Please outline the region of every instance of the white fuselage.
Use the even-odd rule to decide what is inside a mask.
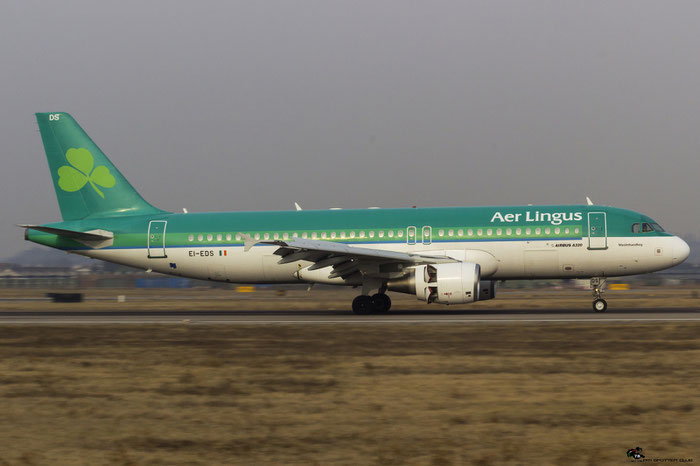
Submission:
[[[586,239],[533,241],[434,242],[428,245],[420,244],[373,243],[362,246],[368,248],[446,256],[462,261],[480,263],[483,279],[579,278],[620,276],[646,273],[664,269],[680,263],[685,257],[678,259],[677,251],[682,240],[674,236],[655,237],[608,237],[608,249],[588,249]],[[305,281],[339,284],[355,284],[338,279],[326,279],[330,268],[304,272],[313,263],[303,260],[279,265],[280,256],[273,254],[279,246],[257,245],[246,251],[240,246],[218,246],[215,241],[210,244],[166,248],[166,257],[149,258],[146,248],[80,250],[75,253],[99,259],[167,274],[192,278],[241,283],[290,283]]]

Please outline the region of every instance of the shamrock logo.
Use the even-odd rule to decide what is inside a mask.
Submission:
[[[58,170],[59,180],[58,184],[63,191],[74,192],[80,190],[89,182],[93,189],[104,199],[104,195],[97,186],[98,185],[104,188],[111,188],[116,184],[116,180],[107,167],[102,165],[98,166],[93,170],[94,164],[94,160],[90,151],[84,148],[70,148],[66,153],[66,158],[71,166],[63,165]]]

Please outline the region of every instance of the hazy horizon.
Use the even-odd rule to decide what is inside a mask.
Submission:
[[[45,4],[11,0],[0,18],[3,163],[0,190],[3,199],[0,258],[30,247],[15,224],[60,221],[60,215],[33,113],[69,111],[146,200],[170,211],[265,210],[293,209],[294,200],[306,209],[472,205],[583,204],[587,195],[596,203],[632,209],[650,216],[671,232],[700,237],[697,177],[700,172],[700,96],[698,80],[700,73],[700,4],[693,2],[664,3],[637,1],[568,3],[548,2],[293,2],[68,2]]]

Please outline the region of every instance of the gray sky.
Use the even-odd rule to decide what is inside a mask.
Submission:
[[[596,202],[645,212],[673,232],[699,235],[700,102],[700,2],[614,1],[413,2],[405,1],[189,1],[49,2],[8,0],[0,16],[0,135],[2,139],[0,258],[28,247],[15,223],[58,221],[60,217],[33,112],[69,111],[148,201],[164,209],[197,211],[291,209],[294,199],[305,208],[583,203],[587,194]]]

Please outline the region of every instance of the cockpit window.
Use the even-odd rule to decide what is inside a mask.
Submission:
[[[634,223],[631,228],[632,233],[640,233],[641,229],[640,223]]]
[[[654,230],[658,232],[663,232],[665,231],[660,225],[656,223],[652,223],[651,225]]]
[[[649,223],[643,223],[642,226],[642,232],[650,232],[655,231]]]

